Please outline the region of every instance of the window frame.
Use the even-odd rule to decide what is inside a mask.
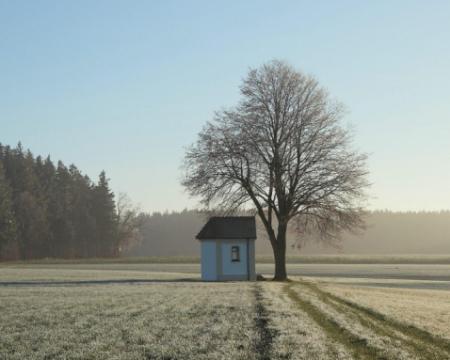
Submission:
[[[231,248],[231,262],[241,262],[240,257],[240,246],[238,245],[232,245]]]

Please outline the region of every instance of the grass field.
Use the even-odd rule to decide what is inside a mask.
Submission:
[[[162,264],[158,267],[141,264],[9,264],[0,266],[0,359],[270,359],[450,359],[450,290],[415,289],[415,280],[307,277],[293,276],[289,283],[259,282],[202,283],[199,279],[196,267],[179,265],[175,267]],[[391,287],[398,283],[407,284],[408,288]]]
[[[450,264],[450,255],[432,254],[409,254],[387,255],[337,254],[335,255],[287,255],[287,262],[291,264],[394,264]],[[11,263],[28,265],[33,264],[129,264],[199,264],[201,259],[197,256],[147,256],[145,257],[129,257],[107,258],[75,259],[57,259],[49,258],[27,261],[17,261]],[[273,263],[273,255],[256,255],[256,261],[260,264],[269,264]]]

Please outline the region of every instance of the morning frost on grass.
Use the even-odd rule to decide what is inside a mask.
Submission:
[[[272,351],[273,359],[286,359],[301,360],[339,359],[350,359],[351,357],[344,347],[327,336],[323,329],[309,317],[309,315],[297,307],[288,296],[282,291],[284,284],[273,282],[264,282],[262,288],[264,289],[263,296],[263,303],[267,310],[269,315],[269,325],[276,334],[276,339],[272,346]]]
[[[132,286],[114,285],[102,286],[2,288],[0,294],[1,313],[0,318],[0,358],[15,359],[31,358],[38,359],[50,358],[95,359],[254,359],[253,340],[255,336],[254,319],[254,297],[250,285],[243,283],[208,284],[198,283],[159,283],[159,284]]]
[[[335,334],[337,339],[343,343],[352,352],[354,357],[371,358],[396,359],[419,359],[414,352],[409,351],[399,340],[403,334],[395,334],[387,331],[379,326],[363,315],[336,302],[319,291],[315,291],[315,285],[304,282],[292,284],[289,290],[294,292],[295,296],[310,305],[313,312],[317,313],[330,330],[330,333]]]
[[[386,315],[396,320],[408,323],[450,340],[450,291],[432,290],[398,289],[340,285],[336,285],[329,283],[323,285],[324,289],[331,293]]]

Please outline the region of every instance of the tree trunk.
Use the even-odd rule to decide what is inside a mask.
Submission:
[[[286,239],[287,225],[278,225],[278,232],[276,241],[273,245],[274,256],[275,262],[275,273],[274,280],[279,281],[283,281],[287,280],[286,261]]]

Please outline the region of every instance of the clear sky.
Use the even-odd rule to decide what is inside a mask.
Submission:
[[[347,105],[348,113],[345,120],[353,124],[357,149],[370,153],[371,208],[387,208],[397,210],[450,209],[450,1],[237,1],[46,1],[0,0],[0,143],[15,145],[19,140],[36,154],[51,155],[53,159],[75,164],[94,179],[103,168],[107,172],[114,190],[125,192],[144,210],[174,210],[194,206],[179,184],[181,175],[180,166],[184,150],[215,110],[234,105],[239,98],[238,87],[247,70],[275,58],[283,59],[305,72],[313,74],[338,99]]]

